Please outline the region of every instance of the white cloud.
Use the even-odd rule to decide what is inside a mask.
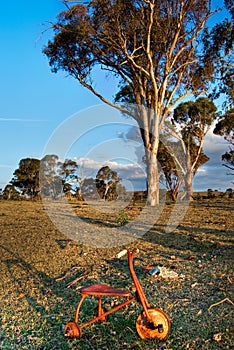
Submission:
[[[214,127],[214,125],[208,132],[205,138],[204,147],[204,151],[209,157],[209,154],[218,155],[222,155],[228,148],[228,142],[224,140],[224,138],[213,133]]]
[[[203,168],[199,168],[197,171],[197,173],[201,174],[205,174],[203,175],[207,174],[207,170]]]
[[[88,158],[80,158],[78,159],[74,159],[77,163],[78,165],[83,166],[85,174],[89,174],[93,173],[92,175],[97,173],[99,169],[103,167],[104,166],[109,166],[112,170],[117,171],[118,175],[122,178],[129,179],[143,179],[145,176],[145,172],[144,168],[141,168],[140,165],[136,164],[125,164],[119,163],[115,161],[106,161],[102,162],[98,161]]]

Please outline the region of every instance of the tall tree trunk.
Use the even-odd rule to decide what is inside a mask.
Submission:
[[[193,193],[192,178],[192,174],[190,173],[188,173],[186,174],[185,183],[186,199],[188,200],[192,200],[193,198]]]
[[[191,166],[190,157],[189,155],[187,158],[187,169],[185,179],[184,178],[185,183],[185,187],[186,199],[188,200],[192,200],[193,198],[193,187],[192,183],[193,177],[193,171]]]
[[[178,196],[179,188],[180,187],[178,187],[174,189],[170,189],[170,196],[173,202],[176,202]]]
[[[82,193],[81,190],[80,186],[77,190],[77,192],[76,196],[79,201],[82,201],[83,199]]]
[[[147,177],[148,193],[147,204],[151,206],[155,206],[159,204],[159,184],[158,165],[156,156],[152,151],[148,150],[146,151],[147,169]]]

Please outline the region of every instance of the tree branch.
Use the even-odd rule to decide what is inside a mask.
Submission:
[[[76,78],[80,83],[82,85],[92,92],[95,96],[99,98],[101,101],[110,106],[134,118],[135,119],[134,115],[127,109],[108,100],[92,87],[93,86],[89,84],[82,79],[83,78],[76,74],[75,73]]]

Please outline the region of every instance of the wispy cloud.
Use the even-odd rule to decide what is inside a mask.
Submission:
[[[1,164],[0,163],[0,168],[10,168],[15,167],[13,165]]]
[[[0,123],[1,121],[4,122],[46,122],[49,120],[43,119],[26,119],[16,118],[12,118],[0,117]]]

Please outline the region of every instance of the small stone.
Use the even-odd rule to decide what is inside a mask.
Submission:
[[[214,341],[218,342],[222,340],[222,333],[218,333],[214,335],[213,338]]]

